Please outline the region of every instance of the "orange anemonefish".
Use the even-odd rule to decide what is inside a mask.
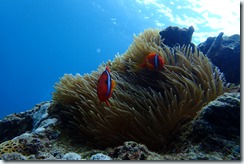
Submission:
[[[143,67],[145,67],[152,71],[157,71],[163,68],[165,63],[163,58],[157,54],[153,52],[149,53],[148,57],[147,55],[144,61],[140,66]]]
[[[99,104],[103,101],[105,101],[108,106],[110,107],[110,105],[108,101],[108,100],[111,96],[114,88],[115,86],[115,81],[111,79],[110,70],[108,66],[107,65],[105,70],[101,75],[98,80],[97,91],[98,97],[100,101]]]

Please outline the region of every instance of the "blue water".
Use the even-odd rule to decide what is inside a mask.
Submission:
[[[122,55],[133,41],[133,33],[138,34],[148,28],[154,28],[163,29],[169,26],[188,27],[197,23],[184,25],[177,18],[184,15],[196,17],[195,12],[184,9],[180,10],[177,5],[185,6],[187,2],[171,1],[155,1],[123,0],[20,0],[0,0],[0,63],[1,72],[0,89],[1,93],[0,112],[0,119],[11,113],[24,111],[30,109],[36,104],[47,100],[51,100],[51,94],[54,90],[53,86],[65,73],[69,73],[73,74],[77,73],[84,74],[96,70],[99,64],[108,60],[112,60],[118,51]],[[211,31],[211,27],[207,27],[202,24],[197,26],[196,31],[200,31],[203,27],[205,32]],[[199,44],[199,38],[193,38],[193,42]],[[175,16],[174,22],[169,14],[171,13]],[[164,7],[159,5],[164,3]],[[159,11],[161,7],[164,11]],[[215,31],[217,36],[219,31]]]

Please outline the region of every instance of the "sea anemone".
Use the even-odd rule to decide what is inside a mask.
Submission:
[[[68,130],[69,137],[76,141],[85,142],[95,146],[107,147],[120,145],[125,141],[133,140],[133,141],[147,145],[149,148],[156,149],[162,148],[164,144],[168,142],[171,134],[185,121],[193,119],[201,109],[206,104],[230,89],[225,83],[223,74],[215,67],[212,64],[206,56],[200,52],[193,46],[176,46],[171,48],[163,44],[163,39],[160,38],[159,31],[154,29],[148,29],[134,38],[134,41],[125,54],[116,56],[115,59],[99,66],[97,71],[81,76],[79,73],[74,76],[70,74],[65,74],[55,86],[55,91],[53,94],[53,109],[58,112],[59,119],[63,127]],[[99,103],[96,89],[99,76],[105,68],[105,64],[109,66],[111,70],[111,76],[116,81],[116,85],[113,95],[109,100],[111,107]],[[161,56],[165,61],[165,65],[162,70],[155,72],[146,69],[139,66],[150,52],[154,52]]]

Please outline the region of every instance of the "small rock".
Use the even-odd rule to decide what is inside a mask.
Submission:
[[[56,160],[56,158],[48,152],[39,151],[36,155],[36,159],[41,160]]]
[[[44,104],[40,107],[40,109],[36,111],[33,115],[33,131],[39,127],[43,120],[45,120],[48,116],[48,108],[49,108],[51,104],[52,103],[48,102]]]
[[[13,138],[13,140],[22,139],[26,140],[27,139],[32,138],[33,135],[31,133],[25,132],[27,133],[24,133],[20,135]]]
[[[11,161],[14,160],[27,160],[27,158],[21,154],[19,153],[14,152],[12,153],[7,153],[3,154],[1,158],[0,159],[8,161],[11,160]]]
[[[91,160],[112,160],[112,158],[108,156],[101,153],[97,153],[99,154],[92,155],[90,159]]]
[[[48,130],[46,133],[49,139],[57,139],[60,135],[60,131],[56,130]]]
[[[127,141],[129,142],[124,142],[124,145],[122,146],[117,147],[111,154],[111,158],[112,157],[116,159],[125,160],[146,160],[148,156],[150,153],[148,149],[145,145],[139,144],[133,141]]]
[[[42,127],[38,127],[40,128],[35,129],[34,133],[43,133],[45,130],[46,129]]]
[[[41,122],[39,126],[39,127],[43,127],[46,128],[51,125],[55,125],[57,121],[57,119],[55,118],[51,118],[47,119]]]
[[[63,157],[62,159],[65,160],[81,160],[81,156],[79,154],[72,152],[68,152],[70,153],[66,153]]]
[[[54,150],[51,151],[53,152],[50,152],[54,157],[58,159],[62,159],[62,158],[64,155],[62,150],[58,149],[54,149]]]

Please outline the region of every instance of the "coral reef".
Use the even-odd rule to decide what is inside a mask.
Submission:
[[[36,138],[32,138],[28,136],[22,135],[23,136],[7,141],[6,141],[0,144],[0,157],[1,159],[1,155],[8,153],[19,153],[25,156],[32,155],[30,154],[35,154],[37,153],[40,148],[41,150],[42,145],[40,141],[40,139]]]
[[[64,75],[55,86],[56,90],[53,94],[53,101],[40,103],[31,109],[25,112],[11,114],[0,121],[0,160],[240,160],[240,93],[239,85],[234,88],[225,82],[225,78],[203,53],[193,45],[168,47],[160,36],[158,30],[149,29],[135,38],[128,50],[121,56],[117,56],[114,60],[101,65],[97,71],[82,76],[78,74],[74,76],[69,74]],[[117,83],[113,95],[109,100],[111,107],[99,103],[96,91],[98,78],[104,70],[106,64],[111,70],[111,76]],[[165,60],[163,69],[152,71],[140,65],[147,55],[152,52],[156,53]]]
[[[219,67],[220,71],[222,71],[225,75],[226,80],[231,83],[240,84],[240,35],[236,34],[228,37],[227,36],[223,36],[224,32],[222,32],[216,37],[209,37],[205,42],[201,43],[197,46],[202,52],[208,56],[213,63],[215,65]]]
[[[96,91],[97,81],[105,66],[101,65],[98,70],[86,75],[82,76],[78,74],[74,76],[69,74],[64,75],[55,86],[56,91],[53,94],[53,107],[49,114],[54,114],[61,122],[62,129],[67,129],[69,135],[79,143],[86,143],[106,148],[108,146],[117,146],[121,144],[125,141],[132,140],[144,144],[148,147],[155,150],[162,149],[166,143],[171,141],[171,135],[185,122],[193,119],[203,106],[225,92],[229,90],[229,86],[225,84],[223,76],[215,66],[214,68],[206,56],[197,50],[195,46],[177,46],[170,48],[163,43],[158,30],[150,29],[134,38],[134,41],[125,54],[116,57],[113,62],[106,63],[111,69],[111,77],[116,80],[117,85],[110,101],[111,108],[99,104]],[[165,65],[163,70],[157,72],[153,72],[139,66],[150,52],[154,52],[161,56],[165,61]]]

